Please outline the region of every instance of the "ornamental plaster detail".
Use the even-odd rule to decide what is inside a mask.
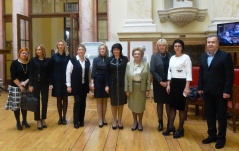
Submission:
[[[178,8],[173,8],[166,10],[158,10],[158,13],[160,21],[161,22],[163,23],[169,21],[167,22],[172,22],[176,24],[181,27],[182,27],[194,21],[195,20],[200,21],[200,22],[204,21],[207,10],[208,9],[200,9],[193,7],[176,7]]]

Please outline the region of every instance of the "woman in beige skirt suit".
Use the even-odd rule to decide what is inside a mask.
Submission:
[[[146,62],[142,61],[143,55],[144,57],[144,52],[142,48],[141,47],[137,47],[132,50],[133,61],[128,62],[126,69],[125,78],[125,91],[128,98],[128,106],[132,113],[134,121],[133,125],[131,129],[133,131],[137,129],[137,127],[139,131],[143,131],[142,121],[143,115],[145,108],[146,98],[149,94],[150,86],[150,73],[149,64]]]

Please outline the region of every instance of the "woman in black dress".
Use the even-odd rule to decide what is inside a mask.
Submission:
[[[9,91],[9,93],[5,108],[6,109],[11,109],[14,113],[17,124],[17,126],[16,124],[18,130],[23,130],[23,126],[24,126],[28,128],[31,126],[27,123],[26,117],[27,119],[27,110],[22,109],[21,106],[21,92],[23,92],[27,90],[27,88],[29,80],[29,52],[28,48],[21,48],[18,53],[18,59],[17,59],[13,61],[10,67],[11,77],[11,81],[8,89]],[[23,120],[21,125],[20,118],[20,111],[21,109]]]
[[[107,46],[105,44],[101,44],[98,48],[99,55],[97,56],[99,57],[94,58],[93,63],[91,79],[92,79],[91,81],[92,85],[91,88],[94,92],[94,97],[96,98],[97,102],[97,108],[99,119],[99,127],[102,128],[104,124],[105,125],[108,125],[105,119],[105,117],[107,106],[107,99],[109,96],[109,94],[105,92],[105,79],[107,72],[106,59],[108,58],[109,54]]]
[[[38,107],[37,112],[34,112],[34,118],[37,122],[37,126],[38,130],[42,130],[43,128],[47,128],[46,122],[45,121],[47,114],[48,97],[49,87],[49,80],[50,74],[49,76],[50,67],[49,69],[50,59],[48,58],[46,58],[46,54],[44,46],[41,44],[40,44],[36,46],[35,51],[35,57],[31,59],[30,67],[29,86],[29,91],[34,93],[34,95],[38,100]],[[40,117],[40,95],[41,93],[42,105],[42,114]]]
[[[157,103],[157,107],[158,121],[159,124],[157,129],[159,130],[157,131],[162,131],[163,129],[163,104],[166,104],[167,119],[168,118],[170,117],[170,108],[168,102],[169,99],[168,94],[166,90],[167,84],[167,77],[168,71],[169,61],[172,55],[168,52],[168,45],[166,40],[164,39],[159,39],[156,44],[157,51],[156,53],[152,55],[150,65],[150,70],[153,77],[153,86],[154,98],[154,102]],[[168,122],[166,123],[169,123],[169,119]]]
[[[79,127],[83,127],[84,125],[84,118],[85,114],[86,102],[87,93],[89,93],[90,85],[91,80],[90,79],[91,76],[90,63],[89,59],[84,56],[86,51],[86,47],[82,44],[80,44],[77,48],[77,55],[69,60],[69,61],[67,65],[66,76],[66,80],[67,90],[68,92],[73,94],[74,98],[74,107],[73,111],[74,123],[74,128],[78,129]]]
[[[107,71],[108,69],[107,81],[105,89],[106,92],[110,94],[111,104],[111,108],[113,116],[113,120],[112,129],[114,130],[118,127],[119,129],[123,129],[123,126],[121,121],[122,117],[123,109],[125,103],[126,105],[127,101],[127,97],[124,91],[124,79],[126,67],[128,61],[128,57],[123,56],[122,51],[122,45],[119,43],[117,43],[112,46],[111,53],[114,55],[107,59]]]
[[[69,53],[68,51],[66,42],[64,40],[60,40],[59,42],[58,40],[57,46],[56,53],[52,55],[51,60],[51,72],[50,87],[48,88],[52,89],[52,95],[53,97],[57,97],[57,106],[59,117],[58,124],[61,125],[59,124],[67,125],[66,116],[68,104],[68,95],[66,83],[66,68],[67,64],[70,59]],[[63,111],[63,115],[62,117],[62,113]]]

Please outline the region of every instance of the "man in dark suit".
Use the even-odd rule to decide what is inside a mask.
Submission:
[[[219,38],[215,35],[211,35],[207,37],[207,52],[203,54],[202,53],[199,75],[198,89],[198,93],[204,97],[208,129],[208,138],[202,140],[202,144],[208,144],[212,142],[216,142],[215,148],[219,149],[224,147],[226,139],[227,117],[226,118],[227,112],[227,100],[230,96],[232,89],[234,77],[234,71],[232,59],[230,54],[218,49],[219,43]],[[216,119],[218,119],[218,134],[217,132],[216,123]]]

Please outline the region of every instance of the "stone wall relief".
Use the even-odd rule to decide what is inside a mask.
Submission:
[[[207,11],[207,9],[199,9],[195,7],[193,7],[193,1],[191,0],[174,0],[173,3],[173,8],[172,8],[165,10],[158,10],[158,13],[160,21],[161,22],[163,23],[169,21],[167,22],[172,22],[181,27],[182,27],[196,20],[201,22],[204,21],[205,16]]]

